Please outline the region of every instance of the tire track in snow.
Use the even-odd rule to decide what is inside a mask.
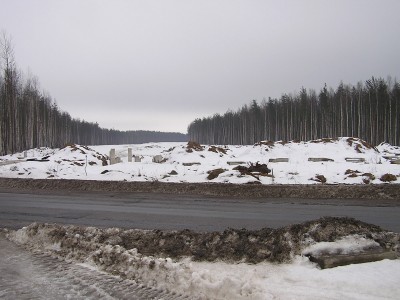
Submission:
[[[0,299],[7,299],[111,299],[190,299],[183,295],[179,295],[165,291],[141,285],[131,280],[127,280],[98,271],[84,266],[69,262],[40,253],[32,253],[24,249],[5,239],[4,235],[0,233]]]

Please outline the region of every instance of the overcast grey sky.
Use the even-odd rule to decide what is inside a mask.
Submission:
[[[0,0],[0,28],[12,36],[16,60],[20,69],[38,76],[41,85],[57,102],[60,108],[75,117],[99,123],[101,127],[125,130],[152,130],[185,132],[189,123],[196,118],[225,112],[230,108],[235,110],[253,99],[259,100],[297,91],[303,86],[319,90],[325,84],[335,88],[341,81],[353,84],[372,76],[385,78],[389,75],[400,80],[400,0],[296,0],[292,1],[244,0],[162,0],[158,1],[146,0],[96,0]]]

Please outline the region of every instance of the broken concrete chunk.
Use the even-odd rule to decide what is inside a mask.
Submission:
[[[270,160],[269,158],[269,162],[275,162],[273,163],[284,162],[288,162],[289,160],[289,158],[271,158]]]
[[[309,159],[308,157],[308,161],[315,162],[332,162],[335,160],[328,158],[320,157],[314,158],[310,157]]]
[[[307,255],[311,261],[317,263],[321,269],[332,268],[351,264],[355,264],[371,262],[378,261],[385,259],[396,259],[399,257],[395,251],[379,248],[377,249],[368,250],[362,253],[346,254],[338,254],[315,256],[311,255]]]
[[[185,162],[187,163],[182,163],[183,166],[190,166],[197,165],[201,165],[201,163],[199,162]]]
[[[347,157],[349,158],[345,158],[346,162],[359,163],[365,162],[365,158],[353,158]]]
[[[152,161],[155,163],[160,163],[164,162],[164,158],[160,155],[156,155],[154,156]]]
[[[238,165],[245,164],[245,162],[241,161],[228,161],[227,164],[230,165]]]

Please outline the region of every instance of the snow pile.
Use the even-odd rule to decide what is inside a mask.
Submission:
[[[311,252],[313,255],[340,254],[354,254],[364,252],[367,250],[379,248],[381,246],[374,240],[365,238],[364,236],[356,235],[352,235],[350,236],[346,236],[333,242],[321,242],[313,244],[303,249],[302,254],[308,256]]]
[[[48,156],[53,154],[59,149],[53,149],[46,147],[39,147],[41,148],[36,148],[30,149],[26,151],[26,158],[36,158],[40,157],[40,158]],[[9,161],[13,160],[24,159],[24,153],[16,153],[11,155],[7,155],[0,157],[0,161]]]
[[[3,157],[3,161],[7,161],[19,159],[18,164],[3,166],[3,176],[5,175],[4,169],[9,169],[14,176],[9,177],[30,178],[74,178],[86,175],[87,173],[87,169],[93,166],[98,166],[98,167],[107,165],[107,161],[108,157],[86,146],[72,144],[60,149],[41,148],[28,150],[26,154],[26,159],[22,160],[23,153],[18,153],[14,155],[8,155]]]
[[[285,291],[283,287],[291,285],[296,281],[306,283],[305,277],[300,274],[305,272],[316,280],[318,271],[322,275],[336,271],[320,271],[301,254],[311,250],[332,251],[361,251],[367,247],[383,247],[399,251],[399,234],[383,231],[379,227],[347,218],[324,218],[274,230],[264,229],[259,231],[229,230],[224,233],[195,233],[188,230],[168,232],[156,230],[125,230],[117,228],[101,229],[92,227],[64,226],[53,224],[32,224],[17,231],[10,232],[8,238],[33,250],[46,251],[63,258],[90,265],[110,273],[134,280],[145,285],[164,289],[188,295],[192,298],[209,299],[267,299],[283,295],[287,296],[302,295],[305,299],[308,294],[295,283],[296,290]],[[251,257],[256,254],[251,245],[258,241],[263,241],[256,246],[263,255],[262,259]],[[398,260],[390,264],[398,269],[391,274],[400,275],[400,265]],[[384,266],[386,262],[380,262],[377,266]],[[219,246],[215,247],[220,240],[224,240]],[[216,254],[216,248],[223,248]],[[254,265],[246,262],[259,262]],[[188,253],[182,250],[186,246]],[[350,284],[344,284],[348,289]],[[390,283],[391,287],[398,286]],[[383,267],[380,272],[386,271]],[[331,280],[327,279],[326,284]]]
[[[400,156],[400,147],[398,146],[393,146],[387,143],[382,143],[376,147],[379,152],[385,154],[395,156]]]
[[[0,165],[0,176],[14,178],[31,178],[40,179],[51,178],[100,180],[180,182],[196,183],[201,182],[211,182],[240,184],[249,183],[272,184],[315,184],[320,183],[335,184],[339,183],[352,184],[362,184],[390,182],[399,183],[400,171],[398,165],[390,163],[392,158],[400,157],[399,147],[384,144],[374,147],[362,140],[354,138],[340,138],[336,139],[323,139],[306,142],[276,142],[264,141],[252,146],[232,146],[200,145],[196,143],[151,143],[136,145],[96,146],[91,147],[71,145],[61,149],[28,150],[28,160],[34,156],[34,161],[21,160],[22,153],[0,157],[5,161],[19,160],[19,163],[11,165]],[[237,166],[246,167],[257,164],[266,166],[272,171],[268,173],[242,173]],[[105,165],[111,148],[115,149],[121,163]],[[132,148],[132,152],[139,161],[128,163],[128,148]],[[161,155],[161,163],[153,162],[153,157]],[[283,162],[273,162],[273,159],[284,158]]]

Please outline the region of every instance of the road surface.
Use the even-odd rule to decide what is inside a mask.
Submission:
[[[106,299],[110,300],[119,299],[190,299],[182,295],[173,294],[165,290],[161,290],[139,284],[134,281],[106,274],[83,264],[79,264],[58,259],[46,254],[36,253],[31,253],[9,241],[0,232],[0,299],[12,300],[17,299],[98,299]]]
[[[324,216],[346,216],[351,217],[380,226],[391,231],[400,232],[400,204],[398,200],[375,200],[339,199],[320,200],[316,199],[243,199],[216,198],[200,196],[142,193],[117,193],[113,192],[103,193],[89,192],[69,193],[57,192],[27,193],[4,191],[0,191],[0,226],[15,229],[37,222],[87,225],[101,227],[115,227],[149,229],[164,229],[171,230],[190,229],[200,231],[221,231],[229,227],[236,228],[258,229],[264,227],[270,227],[275,228],[318,218]]]
[[[277,227],[325,216],[348,216],[378,225],[393,231],[400,232],[400,204],[394,200],[348,200],[332,199],[328,200],[292,199],[235,199],[198,196],[177,196],[169,194],[131,193],[101,193],[89,192],[71,193],[46,191],[31,193],[0,191],[0,226],[16,229],[34,222],[53,222],[65,224],[76,224],[103,227],[116,227],[154,229],[190,229],[202,231],[223,230],[229,227],[255,229],[265,227]],[[177,295],[170,292],[140,285],[135,282],[100,272],[82,265],[57,259],[45,254],[30,252],[5,239],[4,234],[0,233],[0,298],[5,299],[159,299],[190,299],[184,295]]]

